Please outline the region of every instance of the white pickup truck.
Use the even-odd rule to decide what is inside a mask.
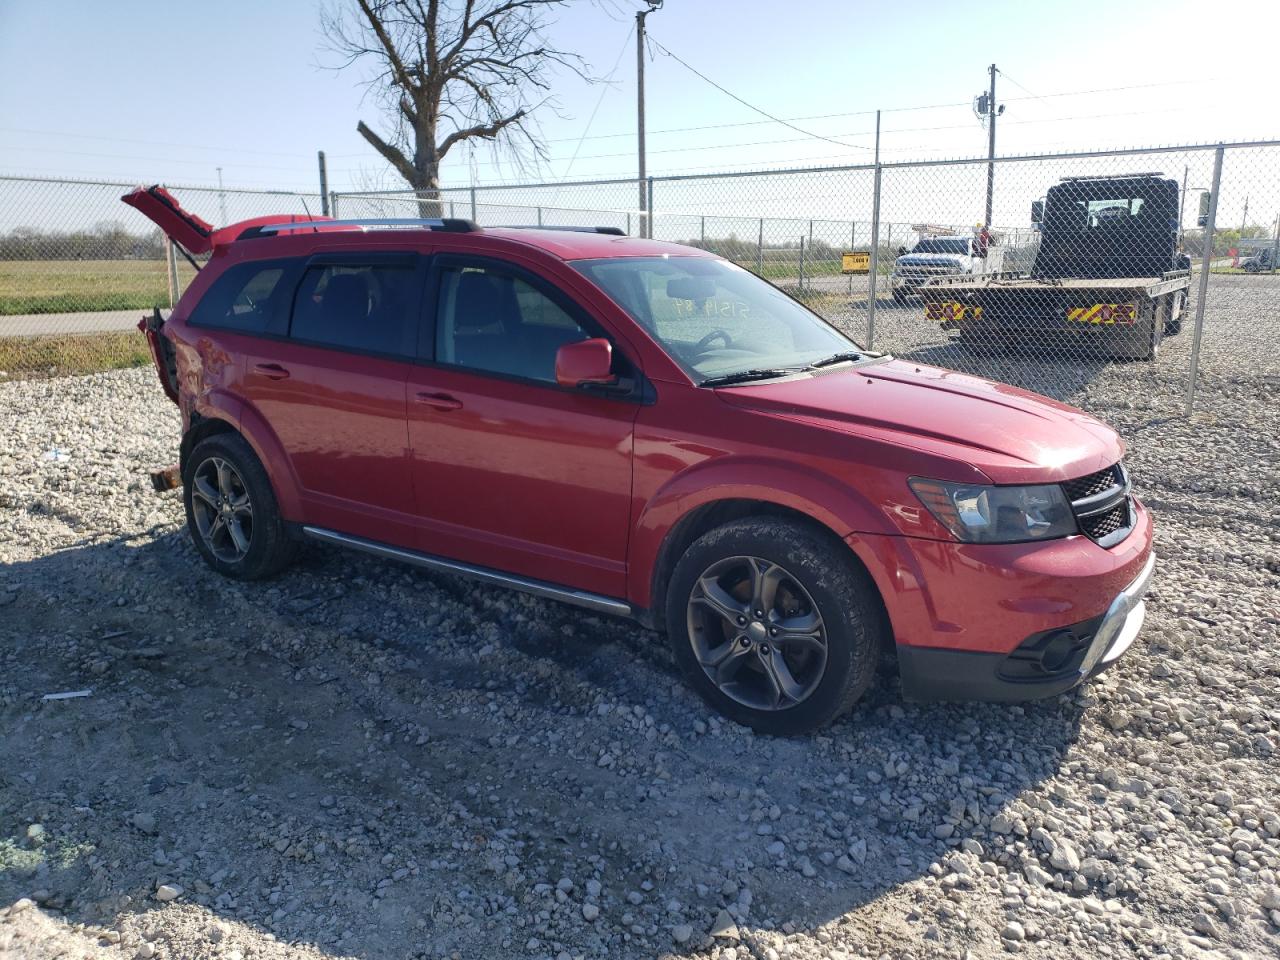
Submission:
[[[976,255],[974,238],[964,236],[928,236],[919,239],[909,252],[901,251],[895,262],[891,277],[892,293],[895,301],[901,302],[918,291],[922,284],[935,277],[972,275],[984,272],[984,260]]]

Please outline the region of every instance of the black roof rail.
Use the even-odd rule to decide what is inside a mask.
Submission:
[[[622,228],[611,226],[543,226],[532,224],[509,224],[491,227],[495,229],[535,229],[570,232],[591,233],[618,236],[628,236]]]
[[[307,220],[260,225],[249,228],[238,235],[237,239],[247,239],[290,232],[311,230],[317,232],[322,228],[337,227],[356,227],[366,231],[371,230],[419,229],[459,233],[476,232],[481,229],[471,220],[456,218],[363,218],[338,220],[332,219]]]

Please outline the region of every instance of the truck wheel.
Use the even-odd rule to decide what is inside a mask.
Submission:
[[[870,683],[876,669],[878,644],[883,629],[880,603],[873,584],[841,546],[813,528],[782,518],[760,517],[732,522],[708,532],[691,545],[675,568],[667,592],[666,614],[669,643],[691,686],[717,711],[764,734],[793,735],[823,726],[851,708]]]
[[[280,572],[292,559],[296,545],[289,539],[266,471],[247,442],[237,434],[221,432],[198,443],[187,458],[183,479],[184,501],[189,531],[198,551],[209,566],[225,576],[242,580],[264,579]]]
[[[895,304],[905,304],[908,298],[909,294],[905,288],[895,287],[892,291],[892,298]]]

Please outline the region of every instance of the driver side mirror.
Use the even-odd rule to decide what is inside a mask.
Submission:
[[[612,372],[612,345],[606,338],[592,338],[565,344],[558,348],[555,361],[556,382],[562,387],[576,388],[587,384],[612,385],[618,381]]]
[[[1032,223],[1042,223],[1044,216],[1044,200],[1037,200],[1032,202],[1031,209],[1031,214],[1030,218]]]
[[[899,246],[897,249],[897,255],[902,256],[907,254],[907,248],[904,246]]]

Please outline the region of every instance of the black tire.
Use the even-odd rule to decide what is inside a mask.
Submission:
[[[759,732],[783,736],[804,733],[826,725],[853,707],[875,676],[884,624],[880,599],[867,573],[838,541],[821,529],[782,518],[762,517],[734,521],[706,533],[690,546],[673,571],[666,595],[667,636],[690,685],[718,712]],[[762,688],[771,686],[764,664],[769,660],[769,639],[747,655],[732,645],[751,643],[745,632],[751,627],[766,629],[774,611],[742,628],[743,636],[730,637],[731,623],[716,637],[706,636],[710,624],[696,622],[700,616],[721,624],[721,613],[699,614],[707,600],[694,600],[695,587],[701,591],[708,572],[746,559],[757,559],[786,574],[774,588],[774,597],[786,595],[807,608],[811,600],[826,642],[820,655],[804,649],[799,671],[786,675],[810,691],[796,702],[767,708],[753,707],[726,693],[708,674],[695,651],[695,641],[706,647],[723,644],[734,648],[731,657],[743,659],[730,685],[745,689],[747,682],[735,679],[742,669],[758,672]],[[802,672],[810,655],[821,658],[820,668]],[[782,656],[782,645],[774,640],[773,655]]]
[[[292,561],[297,546],[289,537],[266,471],[248,443],[237,433],[220,433],[199,442],[188,456],[183,473],[183,495],[189,532],[198,551],[208,565],[222,575],[239,580],[259,580],[276,575]],[[237,525],[248,548],[240,551],[233,542],[220,551],[218,537],[211,542],[201,530],[202,522],[208,530],[210,514],[218,523],[217,512],[199,490],[208,488],[207,482],[198,490],[196,485],[211,471],[216,474],[218,463],[229,465],[237,482],[231,485],[248,503],[248,522]],[[243,500],[237,509],[243,510]],[[220,539],[228,542],[229,535]]]
[[[892,299],[894,303],[900,305],[906,303],[909,296],[910,295],[906,288],[898,287],[892,288]]]

